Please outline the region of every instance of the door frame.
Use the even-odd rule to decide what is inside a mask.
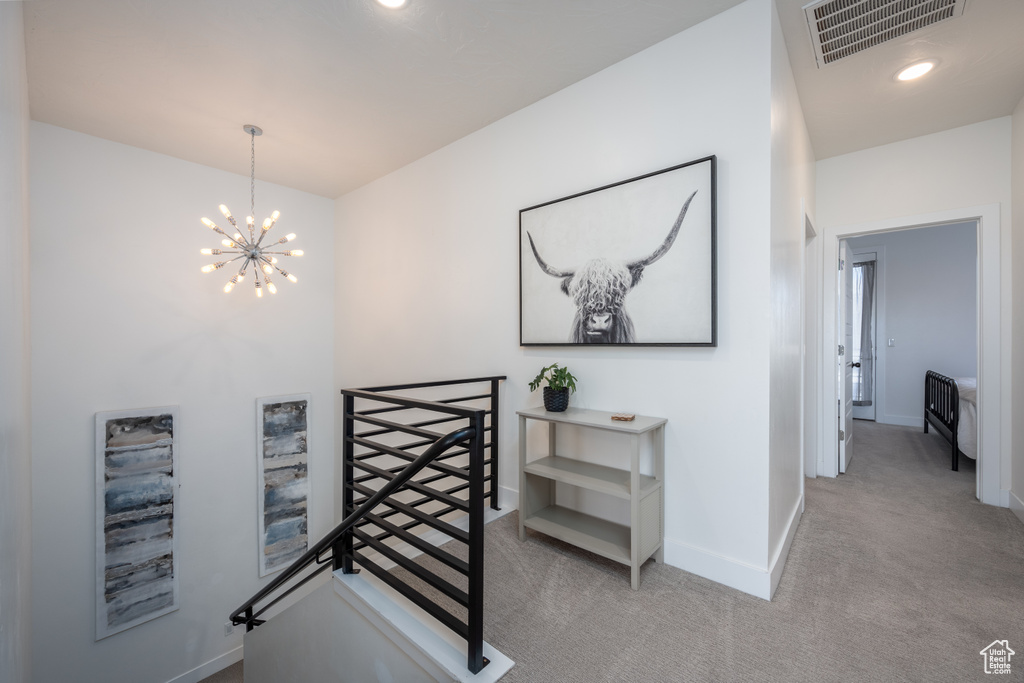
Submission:
[[[833,477],[838,475],[838,423],[832,416],[838,400],[838,382],[833,372],[823,364],[831,363],[839,342],[836,338],[837,294],[836,278],[831,275],[838,264],[838,241],[845,238],[945,224],[977,221],[978,259],[977,275],[978,317],[978,411],[979,415],[977,492],[980,502],[1006,507],[1001,491],[1003,452],[1001,435],[1002,405],[1001,397],[1002,387],[1000,220],[999,203],[917,215],[885,219],[865,223],[824,228],[823,232],[822,285],[822,364],[819,374],[821,381],[819,412],[819,453],[832,455],[818,460],[823,466],[817,474]]]

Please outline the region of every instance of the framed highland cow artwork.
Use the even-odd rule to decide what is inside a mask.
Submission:
[[[520,210],[520,343],[524,346],[557,346],[587,344],[610,346],[716,346],[716,156],[712,156]]]

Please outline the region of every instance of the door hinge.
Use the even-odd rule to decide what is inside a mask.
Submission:
[[[840,259],[839,261],[838,268],[841,272],[843,270],[845,265],[845,261],[844,259]]]
[[[838,347],[838,355],[840,356],[844,356],[845,354],[845,346],[841,344]]]
[[[838,433],[839,437],[839,441],[841,442],[845,441],[845,434],[844,430],[840,429]]]

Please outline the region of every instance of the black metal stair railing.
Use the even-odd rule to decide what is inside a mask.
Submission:
[[[504,376],[343,390],[344,409],[343,460],[344,521],[233,614],[230,620],[251,630],[265,621],[260,617],[279,601],[330,567],[351,574],[365,568],[454,632],[467,640],[468,669],[477,674],[487,662],[483,655],[483,555],[484,500],[489,497],[491,506],[498,510],[498,385]],[[488,392],[430,400],[402,395],[398,391],[439,392],[453,385],[489,383]],[[465,544],[465,558],[437,547],[445,537]],[[455,430],[443,435],[426,427],[459,422]],[[441,533],[432,543],[417,533],[426,529]],[[426,566],[431,562],[444,566],[440,573]],[[400,567],[401,573],[385,567],[386,560]],[[356,402],[372,406],[356,411]],[[409,548],[417,552],[415,559],[406,555]],[[357,432],[356,423],[371,427]],[[452,571],[462,578],[450,580]]]

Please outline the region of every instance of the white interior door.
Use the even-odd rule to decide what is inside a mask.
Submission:
[[[852,266],[849,260],[849,250],[846,240],[840,240],[839,247],[838,291],[839,297],[837,338],[843,340],[838,349],[836,368],[839,384],[841,400],[838,405],[839,435],[839,457],[838,470],[844,474],[853,455],[852,376],[852,351],[853,329],[852,310],[853,302],[852,279]]]

